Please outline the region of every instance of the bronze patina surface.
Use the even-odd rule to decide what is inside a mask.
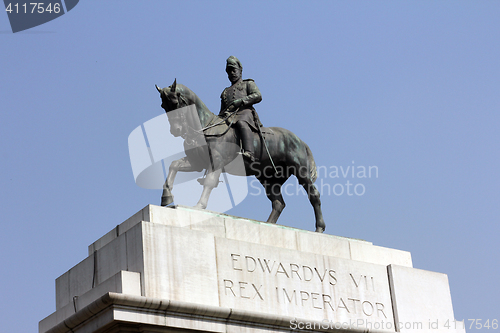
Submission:
[[[320,193],[314,184],[317,178],[317,168],[311,151],[307,144],[289,130],[277,127],[263,128],[252,105],[261,101],[262,98],[254,80],[242,80],[241,72],[242,66],[236,57],[228,57],[226,70],[232,85],[224,90],[221,95],[221,110],[218,116],[212,113],[193,91],[185,86],[174,82],[171,86],[161,89],[157,87],[162,101],[162,107],[167,114],[170,124],[170,132],[175,136],[181,136],[184,140],[185,157],[171,163],[164,187],[161,204],[165,206],[173,202],[172,190],[177,171],[189,172],[206,170],[206,178],[202,181],[203,189],[197,208],[205,209],[211,192],[218,184],[222,172],[244,176],[255,176],[264,187],[267,196],[272,204],[272,211],[267,222],[276,223],[285,205],[282,195],[282,186],[291,175],[296,176],[300,185],[304,188],[314,209],[316,232],[322,232],[326,229],[321,209]],[[243,150],[244,167],[240,168],[230,168],[241,152]],[[194,105],[193,112],[171,112]]]

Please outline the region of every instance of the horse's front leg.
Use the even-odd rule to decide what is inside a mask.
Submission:
[[[194,168],[186,157],[178,160],[173,161],[170,166],[168,174],[165,182],[163,186],[163,191],[161,201],[161,206],[166,206],[170,204],[174,201],[174,197],[172,194],[173,186],[176,175],[178,171],[188,172],[199,171],[195,167]]]
[[[222,170],[218,168],[218,170],[208,172],[204,181],[203,190],[201,197],[195,208],[204,209],[207,207],[209,197],[213,188],[217,187],[217,186],[219,182],[219,178]]]

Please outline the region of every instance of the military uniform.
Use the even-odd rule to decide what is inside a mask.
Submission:
[[[254,109],[253,104],[259,103],[262,99],[261,94],[253,79],[248,79],[244,80],[241,80],[229,87],[225,88],[221,95],[221,117],[231,103],[241,98],[243,102],[239,109],[228,121],[235,123],[239,121],[244,121],[248,123],[253,130],[258,131],[257,126],[262,126]]]
[[[242,66],[240,61],[234,56],[230,56],[226,61],[226,71],[229,79],[232,85],[224,90],[221,95],[221,108],[220,115],[225,117],[227,112],[237,111],[230,116],[227,123],[234,127],[242,143],[243,153],[242,151],[243,158],[252,163],[256,161],[254,154],[254,141],[252,131],[257,131],[261,125],[254,108],[253,104],[259,103],[262,99],[260,92],[254,81],[250,79],[242,80]]]

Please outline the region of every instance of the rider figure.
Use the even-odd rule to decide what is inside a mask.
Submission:
[[[219,116],[226,117],[236,110],[237,110],[228,120],[229,123],[233,123],[236,130],[242,142],[243,154],[244,159],[254,163],[255,159],[252,130],[258,131],[258,127],[262,125],[254,108],[253,104],[259,103],[262,99],[260,91],[252,79],[248,79],[242,80],[242,66],[239,60],[235,56],[230,56],[227,60],[226,70],[229,79],[232,85],[224,89],[221,95],[221,108]]]

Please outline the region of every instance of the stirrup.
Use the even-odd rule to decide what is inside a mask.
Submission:
[[[249,151],[240,152],[240,154],[243,156],[244,160],[249,161],[247,162],[253,163],[257,161],[258,161],[255,156],[253,152]]]

